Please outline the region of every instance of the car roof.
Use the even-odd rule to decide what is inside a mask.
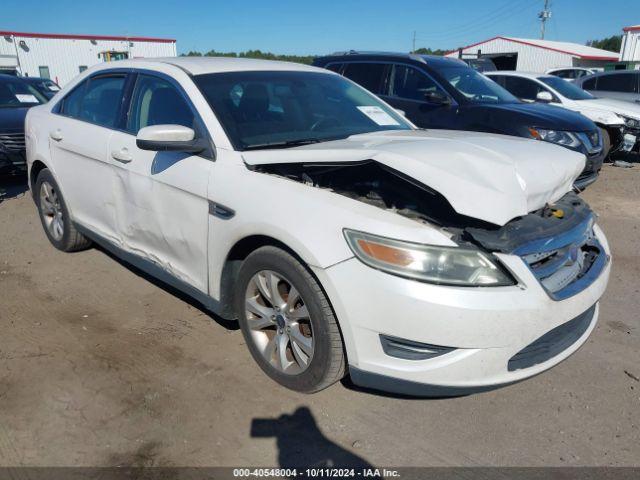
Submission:
[[[513,71],[494,71],[490,72],[484,72],[485,75],[489,76],[498,75],[511,76],[522,77],[531,79],[550,78],[557,78],[552,75],[537,73],[533,72]]]
[[[401,52],[367,51],[360,51],[350,50],[352,51],[337,52],[324,56],[318,57],[318,60],[326,60],[330,59],[343,61],[356,60],[363,58],[371,60],[376,58],[381,59],[397,58],[411,60],[423,63],[432,66],[451,66],[452,64],[465,63],[456,58],[433,55],[405,53]]]
[[[145,58],[110,62],[114,68],[139,67],[140,62],[151,64],[156,63],[169,64],[178,67],[192,75],[196,75],[214,73],[248,71],[314,71],[323,73],[327,73],[327,70],[307,65],[290,62],[245,58],[229,57],[163,57],[159,58]]]

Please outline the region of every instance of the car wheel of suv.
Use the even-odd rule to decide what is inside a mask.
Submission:
[[[67,252],[82,250],[90,247],[91,241],[83,235],[77,231],[72,223],[63,197],[57,183],[48,169],[43,169],[39,174],[35,184],[34,195],[42,225],[47,236],[52,245],[58,249]]]
[[[329,301],[316,280],[298,260],[280,248],[268,246],[258,249],[247,257],[240,270],[235,292],[235,305],[243,335],[253,357],[265,373],[282,385],[293,390],[309,393],[324,389],[342,378],[345,373],[345,358],[341,335]]]

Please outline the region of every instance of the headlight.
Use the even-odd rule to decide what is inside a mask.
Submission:
[[[344,233],[350,247],[358,259],[373,268],[401,276],[436,284],[460,286],[499,286],[512,285],[516,283],[509,273],[501,267],[493,256],[475,249],[452,247],[430,246],[390,239],[352,230],[345,229]]]
[[[633,118],[620,115],[623,119],[626,126],[630,128],[640,128],[640,120],[638,119]]]
[[[573,148],[580,146],[581,142],[574,133],[565,131],[551,130],[529,127],[529,132],[533,138],[561,145],[566,147]]]

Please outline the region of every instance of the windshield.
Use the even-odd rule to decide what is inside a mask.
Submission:
[[[328,73],[289,71],[252,71],[209,74],[196,76],[194,80],[206,98],[236,149],[241,150],[288,146],[346,138],[352,135],[387,130],[408,130],[413,129],[404,118],[365,90],[340,76]]]
[[[462,66],[444,67],[437,72],[448,81],[447,82],[469,101],[475,103],[519,103],[519,100],[506,90],[492,80],[471,68]]]
[[[567,81],[559,77],[553,76],[547,76],[543,77],[539,77],[538,79],[555,90],[563,96],[571,100],[588,100],[596,98],[589,93],[574,84]]]
[[[23,81],[11,79],[6,80],[4,79],[0,80],[0,108],[7,108],[28,107],[41,104],[46,103],[47,99],[35,88]]]

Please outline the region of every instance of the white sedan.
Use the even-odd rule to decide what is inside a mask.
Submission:
[[[94,66],[75,79],[47,104],[30,110],[25,124],[30,185],[46,235],[55,248],[65,251],[81,250],[96,242],[135,266],[192,296],[217,315],[238,320],[251,355],[266,374],[285,387],[304,392],[320,391],[349,373],[356,384],[409,394],[452,395],[493,388],[528,378],[558,364],[582,346],[596,325],[599,299],[606,289],[611,265],[607,241],[588,205],[572,192],[572,184],[584,168],[585,156],[545,142],[483,133],[418,130],[387,104],[354,83],[328,70],[288,63],[226,58],[172,58],[120,61]]]
[[[602,129],[605,149],[631,151],[640,139],[640,104],[608,98],[598,98],[572,83],[566,81],[557,76],[551,75],[513,71],[486,72],[486,75],[508,90],[514,95],[524,101],[551,103],[580,113],[589,118]]]

